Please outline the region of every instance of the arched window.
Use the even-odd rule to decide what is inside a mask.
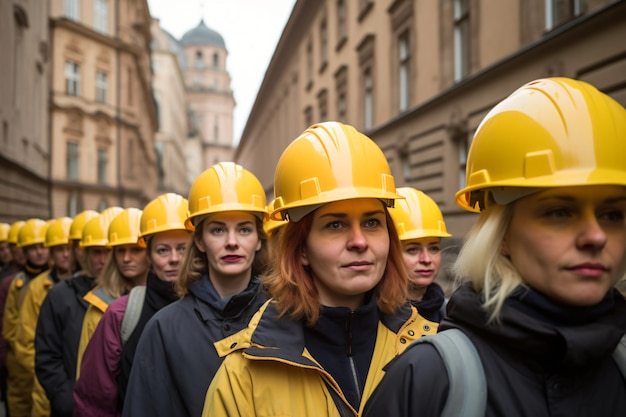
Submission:
[[[219,57],[217,53],[214,53],[213,56],[213,66],[215,69],[219,69]]]
[[[203,56],[202,51],[198,50],[197,49],[195,56],[195,68],[199,69],[203,68]]]

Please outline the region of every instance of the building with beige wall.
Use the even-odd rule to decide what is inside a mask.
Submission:
[[[35,217],[47,219],[51,218],[49,180],[51,142],[48,133],[48,109],[46,105],[49,85],[50,45],[48,34],[48,2],[29,2],[13,0],[1,0],[0,5],[0,56],[3,62],[0,71],[0,222],[10,222]]]
[[[200,172],[219,161],[231,161],[233,156],[233,115],[235,104],[231,83],[231,79],[226,67],[228,53],[224,39],[219,33],[208,27],[202,19],[198,25],[185,33],[179,41],[184,51],[183,69],[185,80],[189,110],[189,116],[193,125],[197,127],[197,139],[201,145]],[[189,145],[190,155],[197,145],[193,138]],[[195,157],[188,161],[192,171],[196,170],[197,166],[191,166]]]
[[[52,142],[51,172],[52,216],[73,215],[84,209],[101,210],[109,206],[142,207],[157,194],[157,164],[154,137],[157,126],[157,116],[151,88],[150,44],[151,36],[150,30],[151,22],[147,0],[99,0],[91,1],[69,0],[50,0],[50,35],[52,47],[51,65],[50,118],[49,134]]]
[[[566,76],[590,82],[626,105],[626,1],[600,0],[447,0],[435,1],[413,0],[297,0],[266,73],[235,154],[235,160],[256,174],[271,198],[275,164],[285,147],[311,123],[326,120],[339,120],[353,125],[376,141],[386,154],[398,186],[414,186],[434,198],[441,207],[449,230],[456,238],[447,241],[454,245],[466,233],[476,216],[464,211],[455,204],[454,193],[464,185],[465,162],[472,135],[481,120],[494,105],[523,84],[534,79],[549,76]]]
[[[186,91],[184,77],[182,72],[185,56],[179,42],[168,32],[161,27],[158,19],[153,19],[151,31],[152,35],[151,48],[151,54],[153,75],[152,86],[157,112],[158,130],[156,134],[156,148],[159,170],[158,192],[174,192],[184,196],[188,194],[190,184],[188,180],[186,153],[187,140],[190,130],[188,124]]]

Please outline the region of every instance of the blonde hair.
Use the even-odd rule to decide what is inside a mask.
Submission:
[[[96,279],[96,286],[102,288],[105,293],[114,298],[118,298],[127,292],[128,289],[134,286],[133,282],[125,277],[120,273],[116,263],[114,254],[115,248],[113,248],[107,256],[107,260],[104,268],[101,274]]]
[[[514,204],[503,205],[493,204],[481,212],[478,219],[466,236],[465,242],[453,266],[453,271],[457,281],[470,281],[475,290],[482,293],[484,309],[489,313],[488,322],[498,321],[501,310],[505,300],[516,288],[523,284],[522,278],[506,256],[501,254],[501,245],[511,222]]]
[[[195,230],[191,236],[186,248],[182,263],[179,270],[179,276],[176,285],[177,291],[180,297],[184,297],[189,291],[189,287],[194,283],[201,280],[202,276],[208,273],[208,268],[207,255],[199,250],[195,242],[196,239],[201,239],[203,228],[206,223],[206,217],[195,228]],[[258,217],[254,215],[257,235],[261,245],[261,249],[256,252],[252,266],[251,276],[259,275],[265,272],[267,265],[267,235],[264,233],[262,220]]]

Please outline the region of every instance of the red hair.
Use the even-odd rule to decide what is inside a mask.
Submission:
[[[270,272],[262,279],[269,293],[273,298],[280,316],[287,314],[294,319],[304,319],[309,326],[315,324],[319,317],[320,308],[319,295],[310,272],[302,263],[301,256],[304,250],[307,238],[312,226],[314,213],[312,212],[297,222],[290,222],[286,224],[277,238],[275,250],[270,262]],[[385,209],[385,214],[390,243],[386,267],[382,278],[375,288],[378,308],[384,313],[390,314],[407,301],[408,281],[408,276],[403,265],[402,249],[398,235],[389,213]]]

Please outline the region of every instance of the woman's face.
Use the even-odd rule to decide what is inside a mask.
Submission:
[[[362,305],[366,293],[375,287],[382,279],[386,267],[390,243],[383,203],[376,198],[346,200],[325,204],[314,212],[312,224],[302,255],[302,264],[310,270],[319,294],[321,304],[327,306],[343,306],[355,309]]]
[[[136,244],[115,246],[113,249],[114,257],[117,267],[121,275],[132,282],[141,283],[144,279],[147,273],[149,266],[149,261],[146,249]]]
[[[189,240],[189,232],[182,230],[173,230],[157,233],[151,238],[150,247],[150,256],[152,263],[152,269],[154,273],[160,280],[170,282],[177,281],[181,262],[184,256],[187,243]]]
[[[24,255],[26,259],[31,265],[39,267],[43,267],[47,266],[49,258],[49,249],[41,243],[37,244],[29,245],[22,248]]]
[[[555,301],[572,306],[591,306],[600,302],[609,290],[624,273],[626,266],[626,188],[618,186],[584,186],[555,188],[525,197],[514,203],[512,220],[502,245],[502,253],[510,258],[513,265],[519,272],[523,280],[531,287]]]
[[[195,243],[200,251],[206,254],[211,279],[221,279],[231,277],[249,277],[256,252],[261,249],[262,243],[258,236],[255,216],[250,213],[233,211],[213,214],[201,223],[202,231],[200,239],[196,238]]]
[[[87,268],[94,278],[99,276],[105,268],[106,262],[110,249],[104,246],[94,246],[92,247],[83,248],[85,259],[86,257]]]
[[[409,284],[417,288],[425,288],[432,284],[438,273],[441,261],[441,251],[440,238],[436,237],[425,237],[421,238],[403,241],[402,242],[404,264],[409,276]]]
[[[64,245],[59,245],[51,247],[49,251],[51,259],[56,269],[62,274],[66,274],[70,272],[72,267],[71,262],[71,254],[72,248],[68,243]]]

